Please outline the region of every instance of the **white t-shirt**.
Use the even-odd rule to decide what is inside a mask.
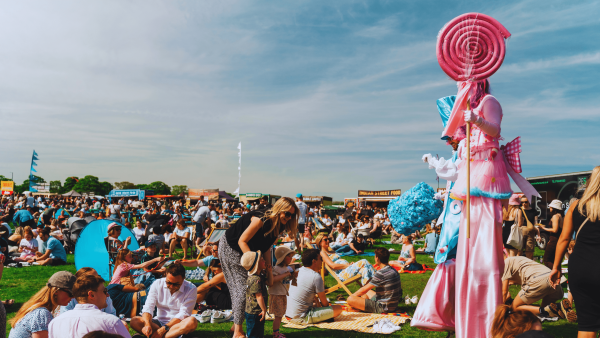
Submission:
[[[109,207],[111,214],[117,214],[120,210],[120,206],[117,204],[111,204]]]
[[[101,204],[98,200],[94,205],[94,209],[99,209],[101,206]]]
[[[36,239],[34,237],[30,240],[23,238],[20,242],[19,246],[24,248],[21,254],[21,257],[28,255],[35,255],[35,251],[36,252],[38,247],[38,243]]]
[[[305,224],[306,222],[306,215],[308,208],[308,206],[302,201],[297,201],[296,204],[300,212],[299,218],[298,220],[298,224]]]
[[[183,230],[180,230],[177,226],[174,231],[174,232],[177,236],[184,237],[186,232],[187,234],[188,232],[188,239],[190,238],[191,234],[190,228],[186,226]]]
[[[324,283],[320,274],[306,267],[300,267],[297,279],[297,286],[291,285],[289,291],[289,295],[287,301],[286,315],[294,319],[305,317],[307,313],[312,307],[314,297],[319,293],[324,291]]]
[[[145,232],[145,230],[144,228],[140,228],[136,227],[131,230],[133,231],[135,236],[138,241],[142,238]]]

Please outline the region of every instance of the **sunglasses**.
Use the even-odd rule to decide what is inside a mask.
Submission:
[[[166,280],[166,284],[169,286],[171,286],[176,287],[181,286],[182,283],[174,283],[167,281]]]
[[[72,298],[73,297],[73,293],[69,290],[65,289],[58,289],[60,290],[66,293],[67,293],[68,296]]]
[[[328,238],[324,238],[321,240],[329,242],[330,239]]]
[[[295,217],[295,213],[293,213],[286,211],[285,213],[284,211],[284,215],[289,218],[293,217],[294,215]]]

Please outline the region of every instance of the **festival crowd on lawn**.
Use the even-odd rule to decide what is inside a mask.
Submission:
[[[195,331],[201,323],[233,322],[231,333],[233,337],[263,337],[266,318],[272,316],[273,338],[285,337],[280,331],[282,321],[303,325],[335,320],[344,310],[381,314],[398,312],[400,301],[417,303],[418,297],[404,299],[399,273],[421,271],[428,268],[418,262],[418,254],[433,255],[442,225],[436,219],[411,235],[399,234],[392,225],[386,209],[368,205],[355,208],[340,208],[333,218],[320,206],[308,206],[300,193],[295,199],[283,197],[270,206],[266,198],[252,204],[200,200],[193,205],[186,205],[185,200],[139,200],[124,198],[109,201],[92,197],[34,196],[30,194],[1,199],[0,278],[4,266],[67,265],[67,253],[73,252],[68,225],[77,220],[109,219],[106,246],[114,271],[108,285],[92,267],[81,267],[75,275],[65,271],[56,272],[37,293],[25,302],[10,321],[10,338],[37,337],[130,337],[129,327],[141,337],[180,337]],[[571,274],[568,297],[563,299],[561,268],[564,258],[581,265],[582,258],[592,260],[600,246],[600,167],[596,167],[589,181],[587,190],[564,211],[559,201],[550,204],[551,221],[548,226],[538,225],[526,196],[514,194],[504,205],[504,225],[503,232],[505,267],[502,282],[504,304],[498,307],[492,327],[491,337],[543,337],[530,331],[541,331],[541,318],[557,318],[575,322],[585,317],[585,328],[580,324],[580,331],[597,331],[600,314],[597,271],[590,269],[588,275]],[[345,300],[345,306],[331,304],[323,278],[324,270],[335,274],[340,283],[354,279],[362,286]],[[534,260],[533,252],[540,227],[551,233],[542,264]],[[524,229],[524,246],[519,249],[506,244],[513,224]],[[13,306],[14,300],[3,300],[0,306],[0,337],[6,337],[6,307]],[[374,249],[374,265],[365,259],[350,263],[342,257],[366,255],[366,249]],[[401,245],[400,252],[379,246],[382,235],[391,235],[391,244]],[[208,241],[214,228],[227,230],[218,241]],[[400,329],[391,322],[381,326],[381,332],[390,333]],[[134,235],[121,242],[119,238],[123,227],[128,227]],[[513,300],[508,289],[510,285],[521,285],[521,291]],[[133,252],[126,248],[135,240],[141,248]],[[414,241],[423,241],[424,247],[417,249],[412,246]],[[175,256],[179,246],[183,250],[181,260]],[[573,311],[573,299],[578,304],[578,314]],[[541,299],[541,305],[531,305]]]

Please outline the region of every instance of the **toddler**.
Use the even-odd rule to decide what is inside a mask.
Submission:
[[[272,267],[267,268],[267,281],[265,281],[265,276],[260,274],[265,270],[266,266],[265,260],[261,256],[260,252],[247,251],[241,258],[241,265],[248,271],[249,275],[247,282],[245,315],[247,335],[248,338],[260,338],[264,337],[264,323],[267,310],[266,302],[268,298],[268,294],[266,288],[266,284],[272,284]]]
[[[268,284],[270,297],[269,302],[269,312],[274,315],[273,328],[273,338],[285,338],[285,336],[279,332],[280,324],[287,308],[287,298],[289,285],[291,280],[297,277],[298,272],[289,266],[294,256],[295,252],[286,246],[280,246],[275,249],[276,264],[273,268],[272,276],[272,283]]]

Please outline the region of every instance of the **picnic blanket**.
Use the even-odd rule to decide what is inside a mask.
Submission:
[[[315,324],[303,325],[292,323],[284,316],[282,322],[286,328],[301,329],[309,327],[317,327],[322,329],[326,329],[348,331],[354,331],[364,333],[377,333],[371,326],[374,322],[383,319],[388,319],[398,326],[402,325],[412,318],[405,314],[378,314],[358,312],[350,312],[344,311],[337,317],[336,317],[334,322],[323,322]]]
[[[341,257],[348,256],[375,256],[375,253],[373,252],[365,252],[359,255],[355,253],[357,252],[354,252],[350,253],[339,254],[337,255]]]
[[[402,268],[395,266],[391,266],[395,269],[400,273],[420,274],[422,274],[426,272],[427,271],[434,271],[434,269],[429,267],[428,266],[423,264],[423,270],[413,271],[405,271],[400,269]]]

